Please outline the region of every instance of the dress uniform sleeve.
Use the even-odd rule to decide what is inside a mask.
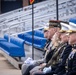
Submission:
[[[66,61],[72,49],[72,46],[71,45],[67,45],[67,47],[66,47],[62,56],[62,60],[61,63],[60,63],[55,71],[57,73],[63,71],[61,70],[65,70],[65,67]]]
[[[65,65],[67,59],[72,50],[72,46],[71,45],[67,45],[67,47],[66,47],[62,56],[62,60],[60,65]]]
[[[72,69],[68,74],[69,75],[76,75],[76,53],[75,53],[73,58]],[[69,66],[68,65],[68,67],[69,67]]]

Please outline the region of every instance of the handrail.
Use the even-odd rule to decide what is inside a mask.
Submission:
[[[6,28],[1,31],[9,30],[7,29],[12,28],[18,26],[18,24],[22,23],[26,23],[24,22],[19,22],[19,23],[11,25],[7,28]]]
[[[22,14],[20,12],[17,12],[22,15],[23,14],[24,15],[25,14],[25,16],[29,14],[31,10],[28,11],[21,11],[25,13],[22,13]],[[35,11],[38,11],[38,9],[43,8],[41,6],[43,6],[43,5],[39,6],[36,3],[35,6],[37,6],[36,8]],[[13,17],[14,15],[16,16],[14,13],[13,15],[9,15]],[[48,1],[45,2],[50,3]],[[46,7],[45,5],[44,7]],[[8,15],[7,17],[9,17]],[[29,6],[29,7],[31,7]],[[10,20],[8,19],[8,20]],[[40,3],[39,3],[40,4]],[[39,8],[40,7],[40,8]],[[19,9],[18,9],[19,10]],[[50,9],[51,10],[51,9]],[[53,10],[53,9],[52,9]],[[15,10],[14,11],[15,11]],[[19,16],[19,15],[18,15]]]
[[[31,30],[25,31],[19,32],[21,33],[16,33],[9,36],[12,36],[20,34],[27,32],[32,31],[32,28]],[[33,29],[36,30],[44,28],[45,27],[40,27],[38,28]]]

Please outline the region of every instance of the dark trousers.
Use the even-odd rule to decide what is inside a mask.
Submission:
[[[72,46],[71,45],[67,45],[62,56],[62,62],[58,65],[55,66],[51,69],[53,70],[49,72],[44,74],[45,73],[41,74],[38,73],[34,75],[51,75],[55,74],[60,75],[64,75],[66,71],[65,70],[65,66],[66,60],[68,57],[72,49]]]
[[[47,73],[36,73],[33,75],[53,75],[54,73],[54,71],[50,71]]]
[[[30,75],[29,71],[35,67],[35,65],[30,65],[24,73],[23,75]]]

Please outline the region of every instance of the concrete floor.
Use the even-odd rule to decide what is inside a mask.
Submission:
[[[22,71],[15,68],[8,62],[4,56],[0,53],[0,75],[22,75],[21,72]]]

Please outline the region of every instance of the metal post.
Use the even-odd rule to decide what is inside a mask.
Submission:
[[[9,40],[8,40],[10,43],[10,25],[9,28]]]
[[[58,7],[58,0],[56,0],[56,16],[57,20],[59,20],[59,16]]]
[[[32,3],[32,59],[34,59],[34,5]]]

